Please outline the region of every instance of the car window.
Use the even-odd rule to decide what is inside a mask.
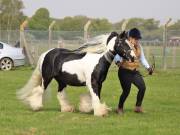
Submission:
[[[0,49],[3,49],[3,45],[4,44],[0,43]]]

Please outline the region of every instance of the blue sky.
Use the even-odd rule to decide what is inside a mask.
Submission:
[[[33,15],[38,8],[44,7],[48,9],[51,17],[59,18],[63,18],[66,16],[84,15],[89,17],[98,18],[106,18],[111,22],[117,22],[123,19],[124,18],[138,17],[145,18],[154,18],[161,21],[162,22],[164,22],[170,17],[174,20],[180,19],[180,0],[22,0],[24,3],[25,9],[23,10],[26,15],[31,16]]]

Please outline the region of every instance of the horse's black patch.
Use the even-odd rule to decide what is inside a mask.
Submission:
[[[70,50],[59,48],[55,48],[47,53],[44,59],[42,66],[42,76],[44,80],[47,80],[44,83],[45,89],[47,84],[51,81],[53,77],[58,76],[59,80],[61,77],[61,73],[63,77],[65,77],[66,76],[64,75],[68,73],[63,73],[61,72],[63,63],[68,61],[75,60],[83,58],[86,54],[85,52],[83,53],[76,53]],[[81,85],[80,84],[80,80],[79,83],[76,75],[70,75],[69,73],[65,79],[67,81],[71,79],[72,76],[73,80],[77,80],[77,86]],[[70,82],[74,85],[76,84],[74,83]],[[69,78],[69,79],[66,78],[70,77]],[[64,80],[64,78],[62,79]]]
[[[111,64],[111,63],[108,62],[104,56],[100,58],[98,63],[95,67],[92,73],[91,77],[91,81],[93,90],[100,99],[100,90],[101,92],[102,83],[106,78],[108,70]]]
[[[64,83],[68,84],[72,86],[85,86],[86,84],[86,82],[81,82],[80,79],[79,81],[77,76],[78,75],[74,74],[73,75],[66,72],[62,72],[59,76],[59,80],[63,82]]]

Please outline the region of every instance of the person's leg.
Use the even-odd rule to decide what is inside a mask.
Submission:
[[[120,82],[122,89],[122,93],[119,99],[118,109],[117,111],[118,113],[122,113],[123,111],[124,106],[124,102],[125,102],[130,92],[131,86],[131,73],[129,73],[126,71],[122,69],[119,69],[118,74]]]
[[[142,77],[139,73],[138,71],[134,76],[133,80],[133,84],[137,87],[139,91],[138,90],[136,105],[135,112],[143,112],[141,105],[142,105],[143,100],[146,88],[145,83]]]

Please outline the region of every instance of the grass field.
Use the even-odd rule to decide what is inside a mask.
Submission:
[[[16,90],[22,87],[29,78],[32,72],[32,71],[28,66],[11,71],[5,72],[0,71],[0,135],[94,135],[98,134],[109,135],[174,135],[180,135],[180,69],[173,69],[165,72],[161,71],[158,71],[152,76],[145,77],[147,89],[143,105],[145,112],[144,114],[138,114],[133,112],[136,97],[137,89],[132,87],[130,95],[127,100],[125,106],[125,113],[119,117],[114,111],[118,103],[118,99],[121,91],[117,76],[117,69],[112,69],[109,73],[107,79],[103,85],[102,92],[102,101],[106,102],[108,106],[112,107],[112,110],[107,117],[96,117],[91,114],[84,114],[77,111],[73,113],[60,113],[58,102],[56,98],[57,86],[55,82],[52,83],[49,89],[52,91],[50,100],[47,101],[42,111],[36,112],[32,111],[16,99]],[[78,109],[79,95],[86,92],[86,88],[68,87],[67,92],[70,100]]]

